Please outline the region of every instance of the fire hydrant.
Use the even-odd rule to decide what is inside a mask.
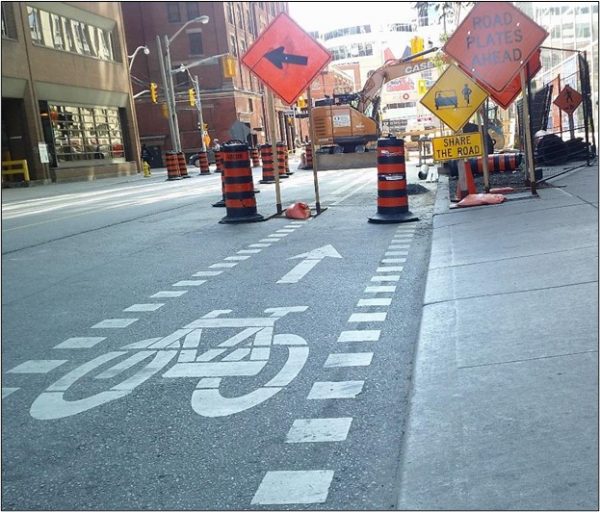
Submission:
[[[144,161],[143,163],[144,177],[151,177],[151,169],[149,164],[148,163]]]

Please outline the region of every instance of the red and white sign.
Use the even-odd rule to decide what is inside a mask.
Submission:
[[[547,37],[549,33],[537,24],[509,2],[477,2],[475,6],[459,26],[443,48],[445,53],[456,60],[467,74],[481,83],[490,92],[490,88],[497,92],[502,92],[510,83]]]
[[[553,103],[557,106],[563,111],[571,116],[576,109],[581,103],[583,98],[579,92],[572,88],[567,84],[562,90]]]
[[[261,34],[242,57],[241,61],[246,66],[276,94],[287,104],[293,104],[331,59],[331,54],[285,13],[281,12]]]

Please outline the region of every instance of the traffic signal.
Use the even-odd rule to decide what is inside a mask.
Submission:
[[[413,55],[418,53],[424,51],[424,40],[423,38],[418,36],[414,36],[410,41],[411,48],[411,52]]]
[[[426,94],[427,90],[427,81],[424,79],[419,79],[417,83],[417,90],[419,95],[423,95]]]
[[[156,83],[152,82],[151,84],[150,82],[150,93],[151,99],[153,103],[157,103],[158,99],[158,86]]]
[[[225,78],[232,78],[236,76],[236,60],[234,56],[230,54],[223,56],[222,61],[223,74]]]
[[[196,96],[194,88],[189,88],[188,90],[189,102],[191,106],[196,106]]]
[[[307,101],[305,98],[301,97],[299,97],[297,101],[297,104],[298,108],[302,109],[307,108]]]
[[[169,118],[169,111],[168,106],[166,103],[162,103],[161,106],[161,111],[164,118],[167,119]]]

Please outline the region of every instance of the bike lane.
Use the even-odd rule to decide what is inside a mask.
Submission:
[[[207,262],[168,286],[160,286],[119,313],[100,318],[87,331],[63,340],[52,349],[53,358],[29,361],[7,370],[10,377],[38,376],[38,389],[22,400],[3,402],[6,425],[5,433],[4,496],[8,508],[28,508],[44,503],[50,508],[235,508],[289,506],[389,508],[387,482],[393,480],[397,457],[391,456],[389,446],[398,446],[412,358],[412,337],[418,325],[421,261],[426,261],[428,246],[428,221],[403,225],[369,225],[365,221],[373,208],[367,194],[355,197],[308,222],[277,219],[252,227],[257,237],[232,244],[237,249],[216,263]],[[342,258],[324,258],[295,283],[278,282],[298,265],[295,256],[331,245]],[[245,226],[226,227],[237,236]],[[21,435],[6,437],[18,425]]]

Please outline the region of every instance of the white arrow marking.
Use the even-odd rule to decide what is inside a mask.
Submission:
[[[297,283],[325,257],[342,258],[332,245],[327,245],[308,252],[288,258],[289,259],[297,259],[304,258],[304,261],[302,261],[276,283]]]

